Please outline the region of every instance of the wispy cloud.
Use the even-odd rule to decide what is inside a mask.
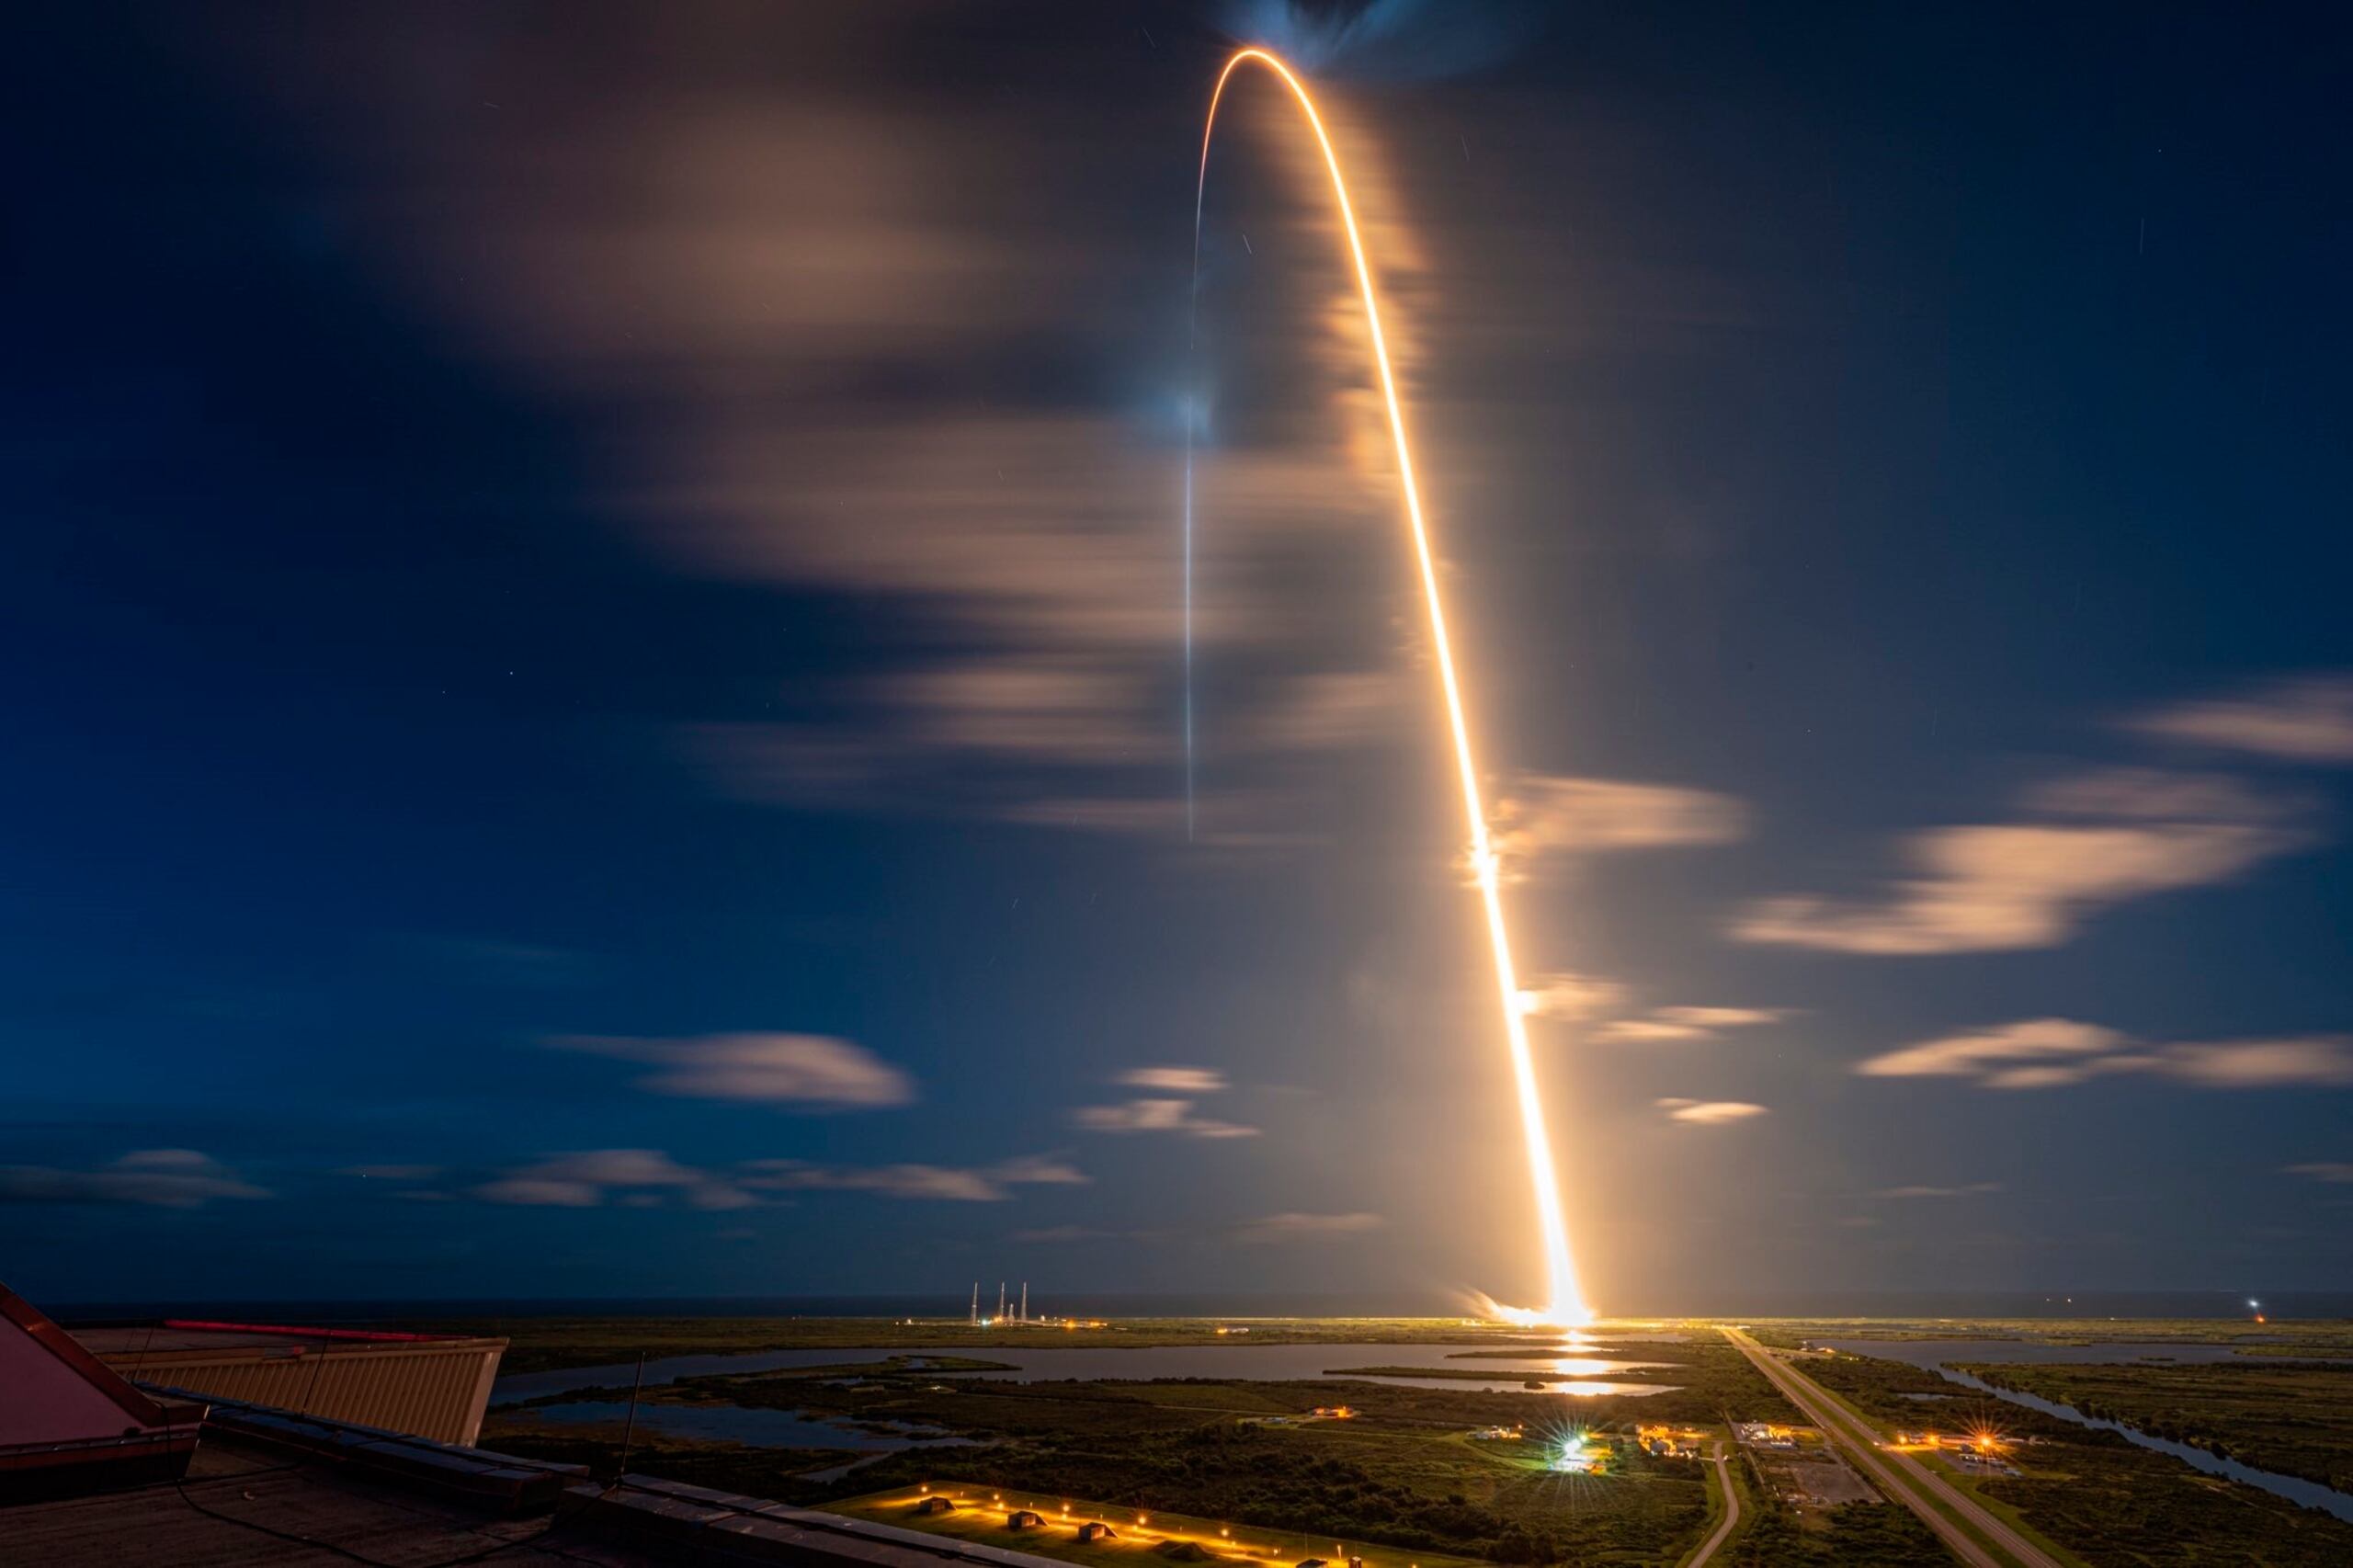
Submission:
[[[1244,1244],[1264,1244],[1337,1238],[1366,1233],[1384,1228],[1387,1222],[1383,1215],[1363,1211],[1324,1213],[1284,1211],[1251,1221],[1234,1229],[1233,1239]]]
[[[1733,921],[1732,934],[1740,940],[1863,954],[1917,955],[2051,947],[2065,942],[2090,916],[2115,904],[2167,891],[2220,882],[2313,842],[2301,801],[2260,793],[2237,780],[2144,769],[2111,769],[2062,779],[2028,793],[2020,804],[2039,821],[1930,829],[1907,840],[1902,851],[1911,869],[1878,897],[1850,901],[1785,895],[1756,903]]]
[[[2353,1085],[2353,1036],[2325,1035],[2164,1044],[2141,1043],[2114,1029],[2066,1018],[2027,1020],[1905,1046],[1857,1062],[1854,1072],[1871,1076],[1934,1076],[1969,1079],[1986,1088],[2019,1090],[2067,1086],[2110,1074],[2143,1074],[2203,1087],[2239,1088]]]
[[[915,1099],[915,1085],[907,1074],[856,1043],[833,1037],[788,1033],[732,1033],[687,1038],[558,1037],[546,1042],[556,1048],[655,1065],[660,1070],[638,1080],[639,1086],[659,1094],[696,1097],[797,1104],[835,1108],[860,1108],[903,1105]]]
[[[1139,1068],[1121,1074],[1117,1081],[1124,1085],[1180,1095],[1198,1096],[1220,1092],[1227,1087],[1228,1082],[1224,1074],[1216,1069],[1171,1065]]]
[[[1598,977],[1564,972],[1536,975],[1520,993],[1521,1010],[1529,1016],[1556,1020],[1578,1020],[1615,1009],[1626,996],[1626,987],[1617,982]]]
[[[2148,713],[2128,722],[2130,728],[2163,738],[2294,762],[2334,764],[2353,763],[2353,673],[2331,672],[2288,678],[2233,698],[2196,700]]]
[[[1524,774],[1515,777],[1500,793],[1493,810],[1494,846],[1506,867],[1522,871],[1552,857],[1726,844],[1742,839],[1747,829],[1747,810],[1733,797],[1679,786],[1586,778]]]
[[[1201,1139],[1225,1139],[1257,1136],[1259,1128],[1196,1116],[1192,1100],[1161,1097],[1139,1097],[1117,1104],[1079,1108],[1073,1115],[1077,1125],[1088,1131],[1114,1133],[1169,1133]]]
[[[714,1173],[679,1164],[659,1150],[616,1148],[563,1153],[501,1175],[473,1187],[472,1196],[485,1202],[512,1206],[586,1208],[601,1206],[610,1198],[643,1206],[658,1203],[665,1191],[690,1207],[713,1210],[748,1207],[758,1201],[746,1191]]]
[[[1927,1040],[1870,1058],[1855,1066],[1856,1073],[1876,1076],[1978,1076],[2007,1071],[2009,1063],[2046,1062],[2053,1058],[2081,1060],[2113,1052],[2128,1043],[2120,1032],[2099,1026],[2059,1018],[2044,1018],[2015,1022],[1981,1031]]]
[[[490,142],[457,130],[415,89],[415,61],[456,58],[482,47],[482,24],[404,7],[369,25],[335,93],[313,97],[290,42],[256,40],[254,67],[307,129],[402,148],[396,166],[360,159],[355,236],[472,348],[581,430],[602,510],[687,573],[882,604],[904,640],[876,661],[892,673],[797,685],[779,729],[756,729],[742,710],[671,714],[689,753],[735,791],[838,810],[972,815],[1093,831],[1169,832],[1170,768],[1172,407],[1136,396],[1129,367],[1166,346],[1107,278],[1106,258],[1023,237],[1052,231],[1102,153],[1099,119],[1087,132],[1004,83],[910,83],[881,58],[905,29],[850,23],[827,6],[755,7],[689,19],[661,8],[572,17],[566,56],[536,75],[532,108]],[[1380,725],[1380,661],[1297,603],[1295,557],[1390,494],[1383,460],[1345,440],[1234,441],[1205,454],[1199,477],[1204,516],[1217,519],[1220,574],[1194,627],[1205,660],[1245,653],[1259,665],[1218,711],[1218,744],[1291,759],[1357,743]],[[614,95],[609,62],[686,49],[775,66],[758,84],[711,77],[696,94]],[[1305,377],[1344,358],[1346,415],[1372,417],[1349,312],[1303,309],[1285,363]],[[1253,785],[1285,800],[1278,842],[1315,827],[1308,789],[1279,778]],[[1332,240],[1329,207],[1305,202],[1263,222]],[[1363,168],[1360,215],[1380,221],[1379,171]],[[1295,287],[1345,303],[1344,280],[1320,275]],[[1410,268],[1415,252],[1381,235],[1385,266]],[[1245,779],[1222,767],[1212,808]]]
[[[1656,1008],[1643,1016],[1611,1020],[1595,1028],[1588,1038],[1605,1043],[1678,1041],[1714,1039],[1730,1029],[1757,1027],[1776,1022],[1785,1016],[1781,1009],[1703,1006],[1677,1006]]]
[[[193,1210],[219,1199],[259,1199],[273,1196],[267,1190],[245,1180],[208,1154],[184,1148],[129,1152],[103,1168],[82,1170],[34,1165],[0,1165],[0,1203],[81,1205],[133,1205]]]
[[[2309,1162],[2282,1167],[2283,1173],[2302,1176],[2315,1181],[2329,1184],[2353,1184],[2353,1162]]]
[[[949,1167],[923,1164],[902,1164],[868,1167],[826,1165],[790,1160],[765,1160],[746,1163],[739,1185],[758,1191],[797,1191],[825,1190],[863,1192],[893,1199],[967,1202],[994,1202],[1010,1199],[1012,1187],[1024,1185],[1080,1185],[1091,1180],[1084,1172],[1057,1156],[1024,1156],[983,1167]]]
[[[1006,1200],[1016,1186],[1084,1184],[1091,1178],[1060,1155],[1022,1155],[981,1167],[950,1167],[919,1164],[844,1167],[788,1159],[753,1160],[717,1169],[684,1165],[663,1152],[644,1149],[605,1149],[559,1154],[499,1174],[472,1189],[471,1196],[486,1202],[516,1206],[591,1208],[613,1202],[631,1207],[654,1207],[671,1202],[709,1211],[740,1209],[777,1200],[776,1194],[824,1190],[863,1192],[901,1199],[988,1202]]]
[[[1197,1066],[1164,1065],[1133,1069],[1120,1074],[1116,1081],[1124,1085],[1154,1092],[1114,1104],[1083,1107],[1073,1112],[1075,1124],[1091,1131],[1125,1134],[1171,1134],[1199,1139],[1218,1140],[1256,1136],[1260,1129],[1196,1114],[1197,1097],[1222,1092],[1229,1086],[1225,1074],[1219,1070]]]
[[[1756,1103],[1731,1101],[1706,1101],[1679,1097],[1661,1097],[1654,1103],[1667,1112],[1670,1119],[1682,1124],[1699,1126],[1719,1126],[1732,1124],[1768,1114],[1768,1108]]]

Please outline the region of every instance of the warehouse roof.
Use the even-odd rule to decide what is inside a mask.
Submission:
[[[146,1355],[186,1351],[247,1350],[264,1354],[330,1346],[337,1355],[376,1347],[453,1347],[472,1343],[504,1345],[504,1341],[472,1341],[463,1336],[171,1318],[147,1324],[116,1324],[72,1328],[73,1336],[92,1353],[116,1365]]]

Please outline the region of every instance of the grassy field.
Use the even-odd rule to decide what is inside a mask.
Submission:
[[[1949,1474],[1954,1484],[2013,1517],[2082,1562],[2133,1568],[2341,1568],[2353,1563],[2353,1526],[2249,1487],[2207,1478],[2174,1459],[2131,1446],[2126,1439],[1970,1392],[1927,1402],[1905,1398],[1906,1394],[1952,1395],[1956,1387],[1930,1371],[1877,1358],[1844,1356],[1803,1363],[1807,1374],[1883,1429],[1933,1425],[1947,1429],[1987,1420],[2015,1444],[2010,1454],[2023,1473],[2014,1478]]]
[[[1314,1558],[1343,1565],[1352,1556],[1363,1558],[1366,1568],[1468,1568],[1480,1561],[1435,1551],[1409,1552],[1377,1543],[1273,1530],[1167,1512],[1155,1512],[1017,1490],[947,1484],[935,1487],[899,1488],[827,1504],[829,1512],[1075,1562],[1096,1568],[1160,1568],[1165,1562],[1218,1560],[1275,1567]],[[1078,1529],[1088,1521],[1103,1521],[1116,1532],[1116,1540],[1091,1543],[1077,1540]],[[1035,1511],[1048,1522],[1043,1528],[1011,1529],[1006,1521],[1014,1510]],[[958,1504],[952,1513],[925,1515],[919,1506],[937,1494]]]
[[[2251,1356],[2299,1356],[2353,1352],[2353,1324],[2335,1319],[2257,1324],[2247,1319],[1874,1319],[1810,1318],[1751,1320],[1742,1326],[1761,1343],[1786,1349],[1810,1339],[2013,1339],[2056,1345],[2182,1342],[2235,1346]]]
[[[1559,1396],[1325,1381],[1261,1381],[1195,1380],[958,1383],[931,1370],[849,1357],[862,1375],[855,1384],[798,1371],[699,1378],[649,1392],[659,1402],[782,1408],[852,1422],[905,1422],[948,1430],[988,1446],[898,1452],[827,1486],[804,1476],[845,1456],[660,1440],[639,1448],[632,1469],[824,1507],[855,1494],[927,1483],[1093,1500],[1102,1507],[1180,1515],[1252,1529],[1366,1543],[1378,1560],[1463,1557],[1508,1562],[1671,1565],[1697,1542],[1709,1512],[1703,1467],[1626,1451],[1605,1477],[1551,1473],[1540,1428],[1577,1420],[1604,1429],[1662,1417],[1714,1425],[1727,1407],[1745,1415],[1789,1414],[1754,1369],[1721,1342],[1658,1346],[1687,1388],[1644,1399],[1569,1400]],[[483,1444],[609,1469],[618,1459],[618,1432],[548,1426],[528,1408],[494,1413]],[[1469,1440],[1471,1428],[1529,1422],[1532,1439],[1517,1444]],[[1296,1417],[1344,1401],[1358,1413],[1352,1419],[1266,1426],[1265,1416]],[[1653,1407],[1680,1400],[1688,1415]]]
[[[1441,1320],[1279,1320],[1222,1337],[1212,1323],[1136,1323],[1067,1330],[863,1321],[572,1319],[467,1324],[517,1339],[509,1369],[628,1362],[635,1358],[815,1346],[847,1352],[823,1368],[689,1379],[646,1391],[654,1403],[772,1407],[850,1423],[909,1423],[969,1437],[983,1446],[895,1452],[830,1483],[808,1479],[857,1455],[638,1437],[631,1469],[814,1506],[867,1506],[858,1498],[926,1484],[1014,1493],[1052,1501],[1088,1499],[1097,1509],[1214,1523],[1321,1557],[1349,1542],[1381,1568],[1458,1560],[1669,1567],[1702,1539],[1710,1509],[1706,1467],[1623,1450],[1610,1474],[1568,1477],[1544,1469],[1543,1428],[1575,1422],[1608,1436],[1655,1419],[1722,1430],[1725,1419],[1799,1419],[1738,1351],[1702,1324],[1643,1325],[1660,1338],[1607,1330],[1569,1352],[1556,1336]],[[2145,1568],[2348,1568],[2353,1528],[2100,1434],[1960,1389],[1932,1372],[1869,1357],[1806,1360],[1806,1371],[1881,1427],[1992,1424],[2024,1444],[2015,1479],[1955,1474],[1957,1483],[2083,1563]],[[2336,1452],[2353,1369],[2321,1361],[2283,1374],[2264,1366],[1997,1369],[2023,1387],[2156,1426],[2161,1407],[2124,1402],[2178,1393],[2183,1433],[2194,1429],[2254,1462],[2289,1470],[2291,1451]],[[1414,1383],[1229,1379],[971,1381],[910,1365],[892,1350],[956,1345],[967,1365],[986,1363],[992,1346],[1220,1345],[1246,1365],[1250,1346],[1285,1343],[1459,1345],[1454,1367],[1382,1369],[1377,1350],[1360,1356],[1366,1371],[1420,1373]],[[1716,1562],[1748,1568],[1909,1568],[1946,1561],[1943,1550],[1904,1510],[1873,1504],[1792,1513],[1747,1479],[1743,1531]],[[1786,1320],[1753,1331],[1786,1346],[1820,1337],[2105,1339],[2226,1343],[2252,1351],[2324,1355],[2347,1341],[2345,1325]],[[1464,1388],[1464,1381],[1510,1378],[1498,1356],[1551,1352],[1664,1363],[1623,1377],[1660,1385],[1655,1394],[1592,1398]],[[545,1425],[522,1409],[493,1413],[484,1445],[612,1469],[620,1433]],[[1470,1441],[1469,1429],[1525,1423],[1526,1443]],[[1160,1553],[1157,1542],[1104,1550],[1100,1568]],[[1344,1403],[1352,1420],[1264,1423]],[[2113,1388],[2023,1381],[2042,1373],[2117,1381]]]
[[[2353,1363],[2271,1367],[2257,1362],[2213,1365],[2149,1366],[1972,1364],[1958,1368],[2003,1387],[2027,1392],[2261,1468],[2353,1493]]]

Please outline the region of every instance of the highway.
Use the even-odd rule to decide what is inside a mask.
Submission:
[[[1722,1493],[1725,1511],[1716,1528],[1700,1546],[1695,1555],[1687,1560],[1682,1568],[1703,1568],[1735,1530],[1741,1516],[1737,1492],[1732,1481],[1722,1443],[1714,1444],[1711,1459],[1718,1471],[1718,1482]]]
[[[1909,1455],[1880,1445],[1878,1434],[1790,1363],[1772,1356],[1746,1334],[1727,1326],[1725,1335],[1890,1498],[1909,1506],[1970,1568],[2063,1568],[2054,1559]],[[1984,1540],[1974,1539],[1952,1521],[1961,1518]]]

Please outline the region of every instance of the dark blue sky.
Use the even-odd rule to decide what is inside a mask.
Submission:
[[[1753,1289],[2353,1289],[2353,636],[2345,615],[2349,194],[2325,22],[2226,9],[1678,8],[1668,14],[1387,7],[1331,48],[1274,11],[862,6],[74,7],[52,13],[5,67],[11,182],[0,461],[0,1273],[49,1299],[940,1291],[1007,1274],[1051,1289],[1536,1290],[1525,1185],[1393,494],[1327,208],[1284,106],[1249,87],[1214,164],[1203,248],[1202,838],[1187,846],[1177,801],[1176,459],[1197,121],[1230,28],[1274,27],[1325,83],[1385,277],[1474,700],[1588,1290],[1605,1309],[1674,1310]]]

